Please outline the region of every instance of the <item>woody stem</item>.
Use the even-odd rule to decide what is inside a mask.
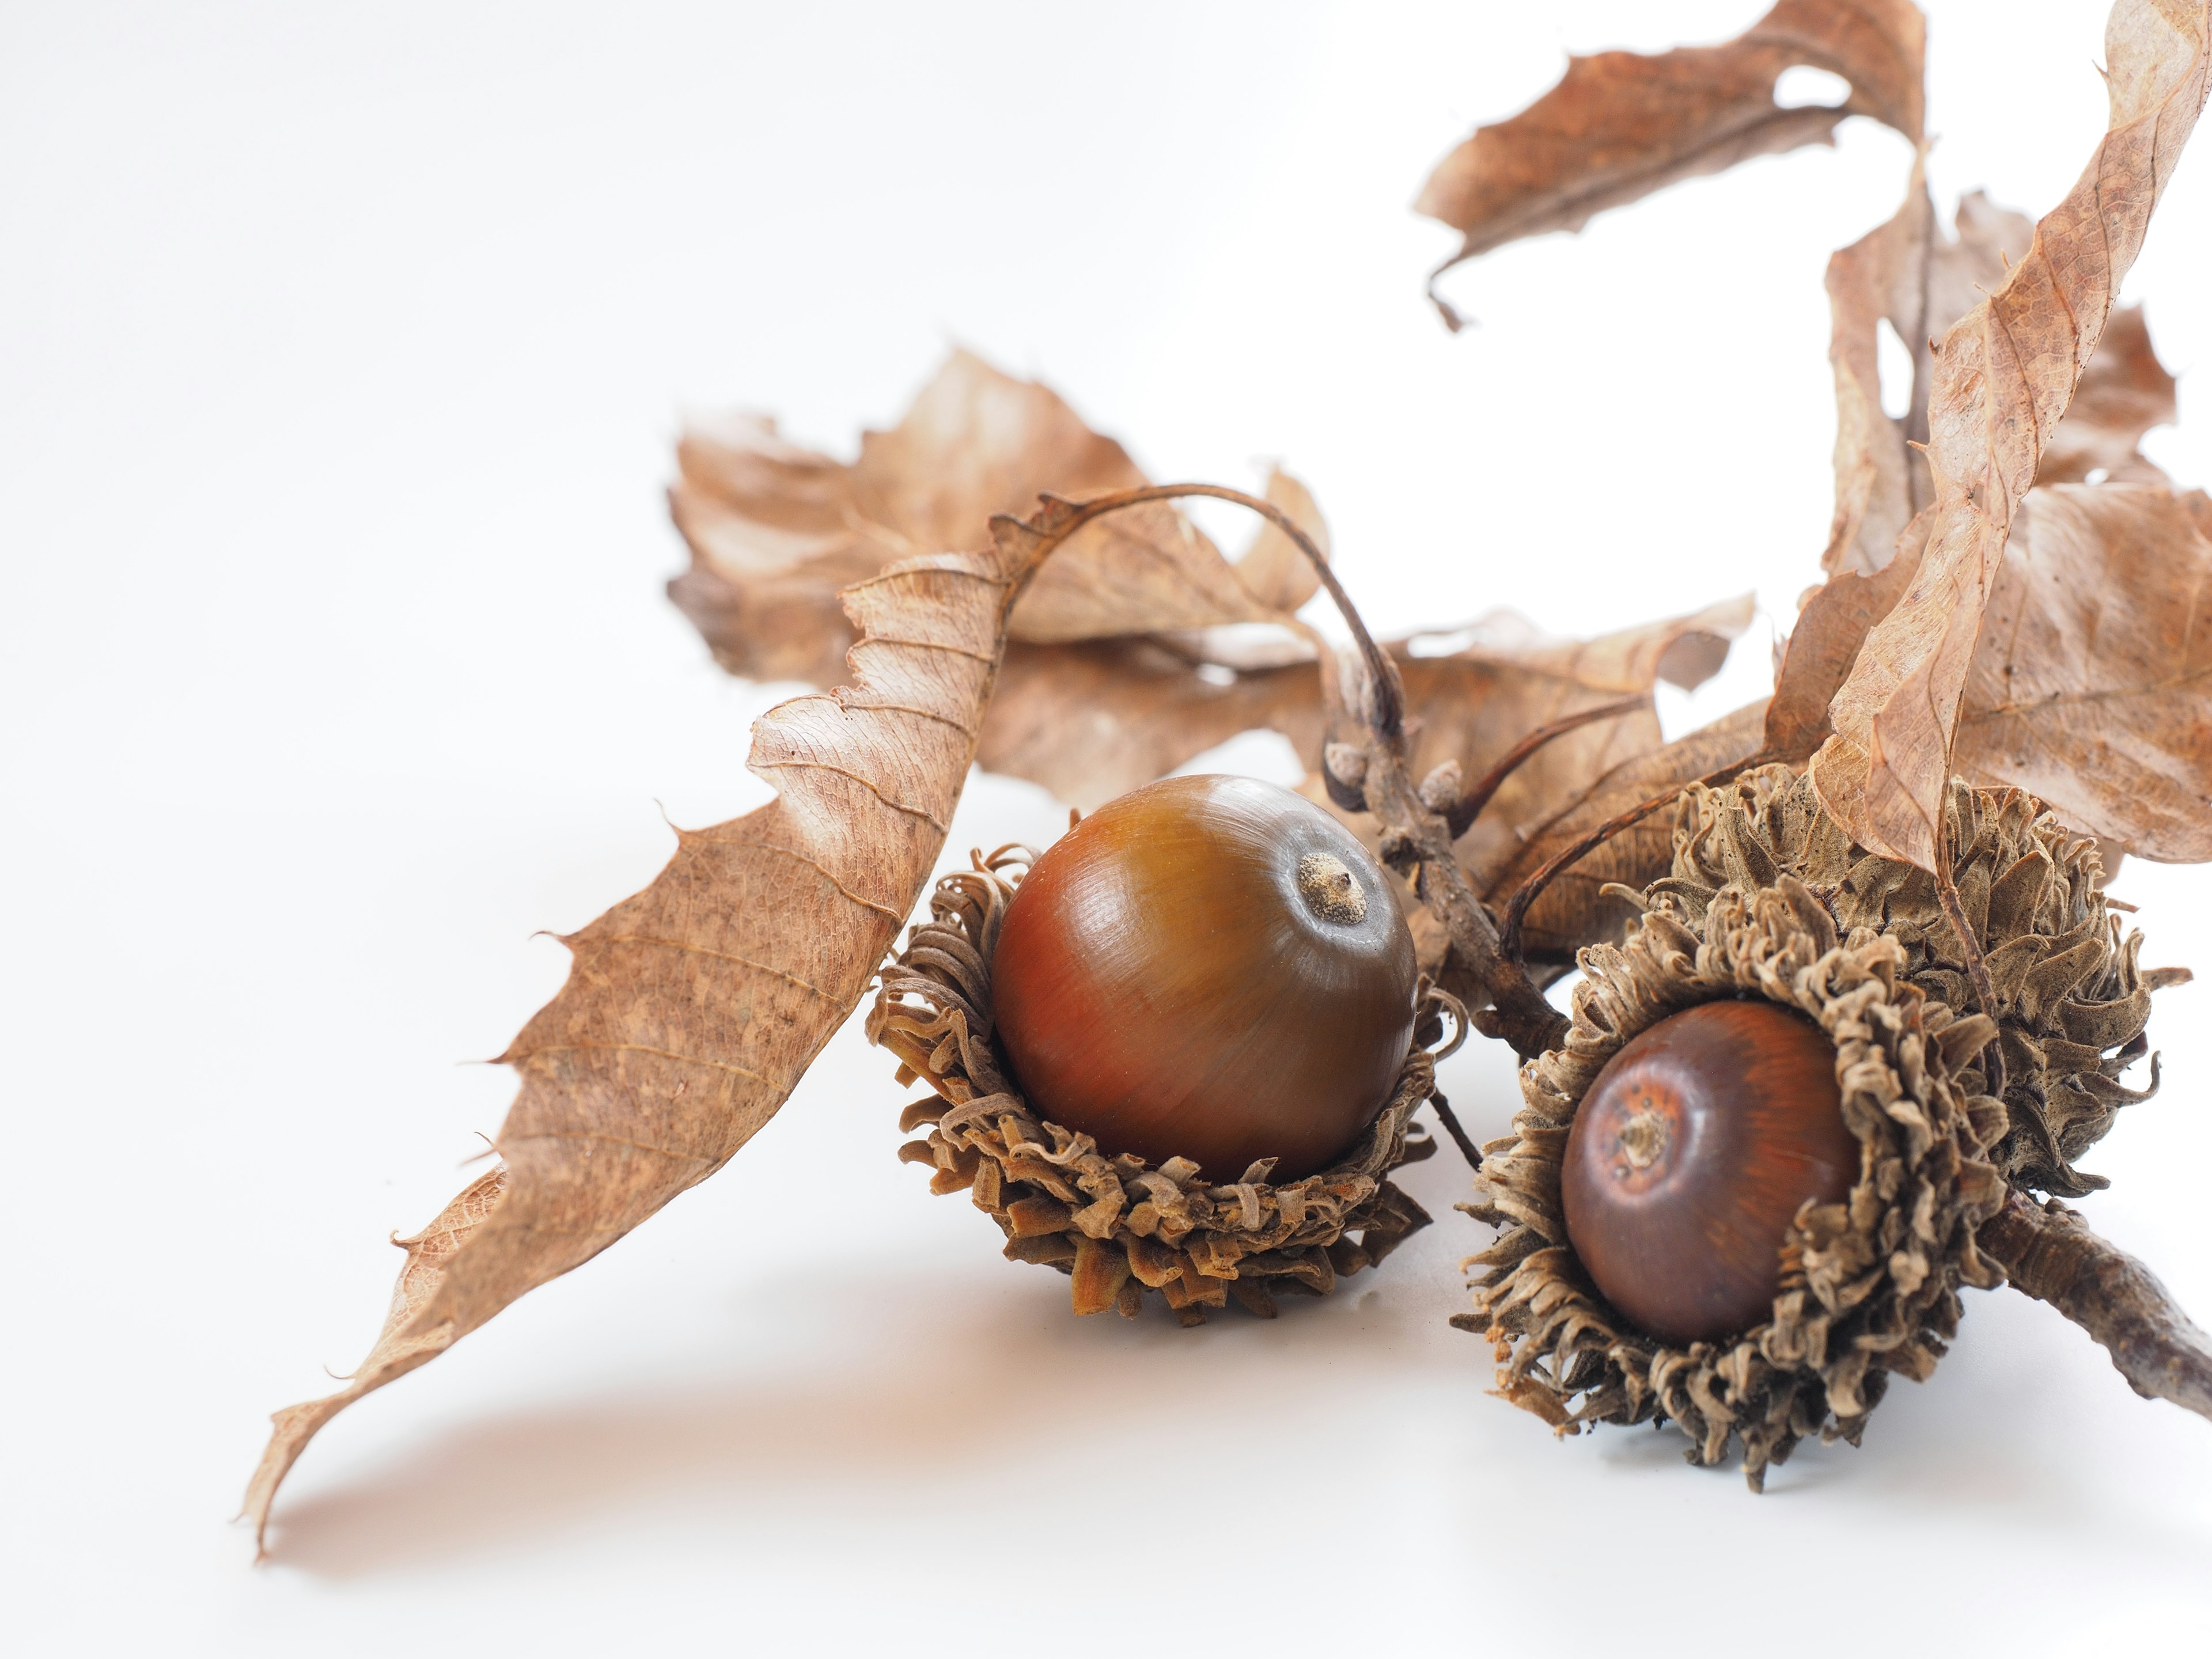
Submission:
[[[2090,1231],[2077,1213],[2054,1200],[2041,1206],[2014,1191],[2001,1211],[1978,1229],[1977,1243],[1983,1253],[2004,1270],[2013,1287],[2055,1308],[2109,1351],[2116,1367],[2140,1396],[2167,1400],[2212,1419],[2212,1340],[2187,1317],[2148,1267]]]

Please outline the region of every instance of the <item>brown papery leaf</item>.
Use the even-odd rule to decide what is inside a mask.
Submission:
[[[1476,857],[1463,860],[1477,890],[1493,911],[1502,911],[1513,892],[1553,858],[1618,815],[1645,801],[1761,752],[1767,704],[1763,698],[1662,747],[1626,759],[1557,802],[1549,816],[1492,841]],[[1556,973],[1572,966],[1575,951],[1590,943],[1619,942],[1634,910],[1600,890],[1612,882],[1640,889],[1668,871],[1672,857],[1672,815],[1662,811],[1620,832],[1563,872],[1538,896],[1524,921],[1522,937],[1525,961]]]
[[[1887,566],[1905,526],[1932,501],[1933,487],[1923,447],[1933,354],[1929,343],[1997,287],[2033,245],[2035,224],[2025,216],[1996,207],[1978,191],[1961,198],[1951,239],[1936,234],[1921,159],[1917,157],[1905,201],[1893,219],[1832,257],[1826,276],[1832,309],[1831,357],[1838,403],[1835,515],[1821,566],[1826,573],[1872,572]],[[2041,462],[2038,483],[2079,480],[2098,468],[2115,480],[2164,482],[2164,475],[2136,449],[2143,432],[2175,416],[2174,383],[2152,350],[2141,307],[2115,310]],[[1886,320],[1914,356],[1914,380],[1905,418],[1884,413],[1879,369],[1879,329]]]
[[[2080,482],[2101,471],[2109,482],[2166,484],[2166,474],[2139,452],[2140,439],[2151,428],[2176,420],[2176,380],[2155,356],[2142,306],[2116,309],[2111,315],[2097,351],[2076,389],[2074,400],[2046,448],[2038,475],[2039,484]]]
[[[1415,658],[1401,663],[1413,721],[1413,775],[1419,778],[1445,761],[1455,761],[1471,781],[1528,732],[1587,708],[1627,695],[1649,694],[1660,678],[1691,690],[1717,671],[1730,643],[1750,624],[1755,604],[1746,594],[1686,616],[1625,629],[1587,641],[1533,641],[1516,647],[1472,645],[1450,658]],[[1547,744],[1510,775],[1454,849],[1479,894],[1487,896],[1478,874],[1583,794],[1594,781],[1662,747],[1657,716],[1647,707],[1632,714],[1596,721]]]
[[[1896,555],[1873,574],[1844,569],[1810,592],[1787,640],[1765,719],[1765,751],[1771,758],[1794,765],[1804,763],[1832,732],[1829,706],[1847,677],[1872,626],[1893,608],[1917,569],[1929,515],[1923,509],[1896,538]]]
[[[652,884],[566,939],[574,960],[562,992],[529,1022],[502,1058],[520,1072],[522,1086],[496,1142],[505,1169],[474,1183],[414,1242],[384,1334],[350,1388],[282,1413],[246,1500],[259,1535],[278,1485],[309,1438],[343,1407],[439,1353],[528,1291],[580,1265],[723,1164],[768,1121],[863,993],[933,866],[971,762],[1006,637],[1007,609],[1031,550],[1019,542],[984,553],[939,554],[903,562],[846,591],[844,604],[855,631],[852,688],[785,702],[757,722],[749,768],[779,787],[778,799],[738,820],[679,836],[678,851]]]
[[[1832,310],[1831,356],[1838,416],[1834,453],[1836,507],[1821,568],[1829,574],[1876,571],[1890,562],[1900,533],[1929,498],[1926,463],[1912,445],[1926,442],[1925,393],[1932,360],[1928,343],[1929,267],[1935,220],[1925,183],[1924,155],[1916,155],[1905,200],[1891,220],[1831,257],[1825,278]],[[1884,411],[1880,376],[1879,326],[1885,319],[1915,355],[1914,390],[1905,420],[1892,417]],[[1822,699],[1819,723],[1826,725],[1826,697]]]
[[[1296,612],[1320,590],[1320,578],[1313,565],[1281,530],[1264,520],[1255,538],[1233,568],[1239,584],[1259,605],[1285,615]],[[1263,491],[1264,497],[1283,510],[1311,538],[1325,557],[1333,553],[1328,528],[1316,501],[1304,484],[1278,467],[1272,467]]]
[[[2212,860],[2212,503],[2200,489],[2183,497],[2160,485],[2062,485],[2039,489],[2027,499],[2025,534],[2014,537],[1992,595],[1966,688],[1955,760],[1967,775],[2022,788],[2048,802],[2067,822],[2145,858],[2177,863]]]
[[[988,547],[991,515],[1027,510],[1041,493],[1081,499],[1146,482],[1119,443],[1092,431],[1048,387],[1006,376],[971,353],[955,351],[892,430],[864,434],[859,460],[849,464],[789,444],[766,417],[742,415],[694,426],[678,443],[679,480],[671,492],[672,512],[692,552],[691,568],[671,582],[669,592],[730,672],[751,678],[836,684],[854,635],[836,598],[841,590],[918,552]],[[1279,619],[1283,599],[1310,597],[1313,588],[1262,536],[1249,586],[1185,516],[1166,503],[1151,503],[1085,527],[1039,574],[1014,617],[1014,638],[1056,641]]]
[[[988,770],[1030,780],[1086,812],[1248,730],[1274,729],[1316,766],[1324,733],[1316,669],[1310,662],[1243,672],[1198,661],[1158,639],[1139,638],[1052,646],[1014,645],[1007,652],[999,691],[985,720],[977,763]]]
[[[1287,738],[1310,773],[1319,767],[1327,719],[1310,649],[1287,665],[1267,653],[1255,667],[1238,669],[1193,654],[1184,637],[1167,636],[1065,646],[1010,647],[976,759],[986,769],[1034,781],[1086,812],[1248,730],[1274,730]],[[1389,642],[1406,686],[1416,777],[1449,760],[1472,782],[1530,732],[1580,710],[1649,691],[1658,678],[1691,689],[1711,674],[1752,617],[1748,594],[1690,615],[1584,641],[1545,639],[1516,617],[1415,638],[1425,645],[1465,639],[1459,651],[1414,657],[1404,640]],[[1659,744],[1656,720],[1648,709],[1592,724],[1556,740],[1513,774],[1461,846],[1462,854],[1522,819],[1545,816],[1606,769]]]
[[[1870,114],[1917,143],[1922,136],[1925,19],[1910,0],[1784,0],[1744,34],[1717,46],[1681,48],[1654,56],[1614,51],[1571,58],[1560,82],[1519,114],[1476,131],[1439,164],[1416,201],[1416,210],[1462,231],[1463,246],[1430,280],[1462,262],[1513,240],[1552,231],[1578,229],[1599,211],[1632,202],[1677,180],[1725,169],[1753,157],[1832,140],[1833,129],[1847,114]],[[1804,64],[1831,71],[1849,82],[1851,93],[1841,106],[1784,107],[1772,96],[1777,77],[1786,69]],[[1449,326],[1461,326],[1455,312],[1436,299]]]
[[[1830,712],[1835,732],[1812,763],[1821,799],[1864,847],[1927,869],[1935,866],[1942,793],[1952,769],[1952,740],[1976,635],[2001,564],[2015,504],[2033,483],[2043,452],[2095,349],[2119,282],[2138,251],[2150,214],[2204,102],[2212,7],[2158,0],[2119,0],[2107,25],[2112,127],[2075,188],[2038,227],[2034,244],[2002,285],[1942,337],[1930,396],[1929,453],[1935,494],[1926,550],[1909,592],[1871,631]]]
[[[1916,157],[1905,202],[1890,221],[1831,258],[1826,279],[1832,309],[1831,357],[1837,392],[1836,513],[1822,565],[1828,573],[1879,570],[1889,563],[1904,529],[1934,498],[1925,449],[1934,339],[1949,329],[2005,280],[2012,264],[2027,256],[2036,226],[2027,216],[1995,206],[1978,190],[1961,197],[1948,239],[1938,234],[1926,187],[1923,155]],[[1904,419],[1883,412],[1879,374],[1879,325],[1886,320],[1913,355],[1914,377]]]

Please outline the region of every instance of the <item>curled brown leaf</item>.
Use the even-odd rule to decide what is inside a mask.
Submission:
[[[1765,720],[1765,748],[1770,757],[1793,764],[1803,763],[1832,732],[1829,710],[1832,701],[1845,680],[1872,626],[1892,610],[1916,573],[1924,544],[1927,514],[1923,509],[1895,539],[1897,554],[1872,574],[1850,569],[1838,573],[1808,595],[1784,647]]]
[[[2141,857],[2176,863],[2212,860],[2212,503],[2200,489],[2183,497],[2156,483],[2041,487],[2027,499],[2025,534],[2014,537],[1995,586],[1965,690],[1955,759],[1966,775],[2022,788],[2048,802],[2065,821]]]
[[[2161,191],[2205,100],[2212,7],[2170,0],[2118,0],[2107,27],[2112,126],[2076,186],[2038,226],[2033,244],[2002,285],[1943,336],[1930,393],[1929,453],[1935,492],[1926,549],[1908,592],[1871,630],[1830,711],[1835,731],[1812,763],[1821,798],[1863,847],[1928,869],[1935,866],[1942,793],[1951,773],[1953,736],[1976,635],[2001,564],[2016,503],[2033,483],[2045,448],[2067,408]]]
[[[691,551],[691,568],[670,583],[670,593],[732,673],[834,684],[854,637],[837,594],[896,561],[938,550],[987,548],[993,514],[1027,509],[1044,492],[1078,499],[1140,485],[1146,480],[1118,442],[1094,432],[1049,388],[1007,377],[969,351],[954,351],[895,428],[863,434],[859,459],[849,464],[788,443],[765,416],[739,416],[696,423],[678,443],[679,479],[671,491],[671,511]],[[1248,557],[1249,572],[1231,566],[1188,520],[1170,505],[1157,502],[1086,527],[1038,576],[1013,619],[1016,639],[1060,641],[1276,619],[1282,599],[1312,593],[1312,585],[1265,536]]]
[[[2177,415],[2175,380],[2155,356],[2142,306],[2117,308],[2108,320],[2096,353],[2085,371],[2067,413],[2046,447],[2036,479],[2039,484],[2087,481],[2101,471],[2101,482],[2164,483],[2166,473],[2140,453],[2140,440],[2154,427],[2172,422]]]
[[[1915,445],[1925,444],[1925,394],[1932,361],[1929,348],[1929,276],[1934,231],[1933,208],[1925,186],[1924,153],[1916,156],[1905,202],[1890,220],[1831,257],[1825,277],[1832,316],[1829,355],[1834,380],[1838,414],[1834,455],[1836,507],[1821,568],[1829,574],[1876,571],[1889,563],[1900,533],[1929,498],[1927,465]],[[1885,413],[1880,374],[1880,327],[1886,320],[1914,355],[1914,390],[1903,420]]]
[[[1480,128],[1438,165],[1417,200],[1416,210],[1462,232],[1462,246],[1431,278],[1431,293],[1449,327],[1460,327],[1459,316],[1434,291],[1435,278],[1454,265],[1515,240],[1556,230],[1577,230],[1600,210],[1627,204],[1677,180],[1726,169],[1748,158],[1832,140],[1833,129],[1847,114],[1870,114],[1917,143],[1922,136],[1925,19],[1910,0],[1784,0],[1745,33],[1721,45],[1648,55],[1614,51],[1571,58],[1561,80],[1528,107],[1504,121]],[[1843,76],[1851,89],[1838,106],[1784,106],[1772,95],[1778,75],[1792,66],[1813,66]]]
[[[1905,201],[1893,218],[1832,257],[1826,276],[1832,312],[1831,357],[1838,408],[1835,513],[1821,567],[1826,573],[1870,572],[1887,567],[1906,526],[1932,501],[1933,487],[1925,453],[1933,337],[1948,330],[2005,279],[2012,263],[2027,255],[2036,227],[2027,216],[1993,206],[1979,191],[1961,198],[1948,239],[1936,231],[1922,157],[1917,157]],[[2115,309],[2041,460],[2038,483],[2079,480],[2097,471],[2118,481],[2162,481],[2164,475],[2138,451],[2142,434],[2175,416],[2174,381],[2152,349],[2142,307]],[[1880,375],[1880,329],[1885,321],[1913,356],[1912,386],[1901,419],[1885,413]]]
[[[390,1319],[369,1359],[347,1390],[281,1412],[246,1502],[259,1536],[279,1483],[310,1437],[345,1405],[431,1358],[530,1290],[584,1263],[725,1163],[775,1114],[815,1055],[857,1003],[933,866],[970,764],[1006,637],[1006,613],[1030,554],[1026,546],[907,560],[847,590],[844,602],[855,632],[850,688],[790,700],[757,722],[749,766],[781,791],[771,803],[728,823],[680,834],[677,854],[652,884],[564,940],[574,956],[568,980],[501,1057],[520,1073],[520,1090],[496,1141],[505,1168],[472,1184],[410,1249]]]

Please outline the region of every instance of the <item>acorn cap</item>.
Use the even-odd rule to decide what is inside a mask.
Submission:
[[[1188,1158],[1173,1157],[1158,1164],[1101,1149],[1092,1137],[1043,1120],[1025,1103],[993,1036],[990,968],[999,927],[1033,850],[1012,846],[939,880],[931,897],[932,921],[912,928],[905,950],[884,969],[866,1035],[900,1058],[899,1082],[927,1081],[933,1093],[905,1107],[902,1131],[930,1126],[927,1136],[901,1146],[902,1159],[933,1165],[932,1190],[941,1194],[966,1190],[1006,1234],[1006,1256],[1068,1272],[1074,1312],[1139,1315],[1146,1291],[1156,1291],[1187,1326],[1234,1298],[1251,1313],[1273,1317],[1275,1291],[1327,1294],[1339,1277],[1376,1263],[1431,1218],[1386,1177],[1394,1168],[1431,1156],[1436,1144],[1410,1119],[1435,1091],[1435,1043],[1448,1007],[1461,1025],[1445,1054],[1464,1039],[1464,1018],[1447,996],[1425,987],[1413,1042],[1389,1097],[1369,1129],[1328,1169],[1279,1187],[1267,1181],[1273,1159],[1256,1161],[1233,1183],[1212,1183]]]
[[[1956,882],[1998,994],[1998,1022],[1976,1012],[1961,951],[1938,904],[1932,876],[1854,848],[1802,778],[1771,765],[1716,790],[1693,786],[1679,805],[1673,871],[1642,892],[1610,889],[1643,909],[1621,946],[1586,947],[1565,1042],[1524,1066],[1513,1135],[1486,1146],[1473,1216],[1504,1231],[1472,1264],[1474,1311],[1452,1322],[1491,1337],[1500,1364],[1497,1392],[1570,1434],[1586,1423],[1676,1422],[1690,1438],[1689,1462],[1713,1465],[1738,1441],[1751,1487],[1810,1433],[1856,1443],[1893,1371],[1924,1381],[1957,1331],[1960,1285],[1994,1288],[2002,1277],[1975,1249],[1974,1229],[1998,1210],[2012,1184],[2070,1194],[2106,1184],[2071,1164],[2109,1127],[2116,1108],[2149,1095],[2119,1085],[2118,1073],[2142,1051],[2149,992],[2164,976],[2138,971],[2138,944],[2106,910],[2095,842],[2062,827],[2027,795],[1954,783],[1948,802]],[[1759,996],[1810,1015],[1834,1042],[1845,1123],[1862,1145],[1862,1173],[1846,1203],[1803,1207],[1783,1246],[1784,1280],[1767,1322],[1729,1340],[1677,1348],[1634,1328],[1596,1295],[1568,1241],[1560,1198],[1561,1159],[1578,1104],[1602,1066],[1632,1036],[1704,1000]],[[2001,1034],[2008,1080],[2003,1102],[1988,1095],[1984,1050]]]

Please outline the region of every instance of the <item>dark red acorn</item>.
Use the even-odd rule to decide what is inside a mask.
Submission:
[[[1802,1204],[1844,1201],[1860,1173],[1860,1146],[1842,1119],[1833,1045],[1817,1024],[1798,1012],[1765,1000],[1724,1000],[1699,1005],[1661,1021],[1627,1042],[1595,1079],[1573,1121],[1561,1174],[1567,1236],[1601,1293],[1621,1315],[1650,1334],[1677,1345],[1721,1339],[1763,1322],[1781,1285],[1781,1247]]]
[[[1411,1043],[1418,969],[1413,941],[1387,877],[1352,836],[1325,812],[1291,792],[1246,778],[1202,776],[1161,780],[1107,804],[1048,848],[1022,882],[1004,920],[991,965],[995,1029],[1022,1088],[1041,1115],[1093,1136],[1102,1150],[1161,1163],[1176,1155],[1194,1159],[1214,1182],[1235,1182],[1255,1160],[1274,1157],[1277,1183],[1320,1170],[1357,1139],[1388,1099]]]

